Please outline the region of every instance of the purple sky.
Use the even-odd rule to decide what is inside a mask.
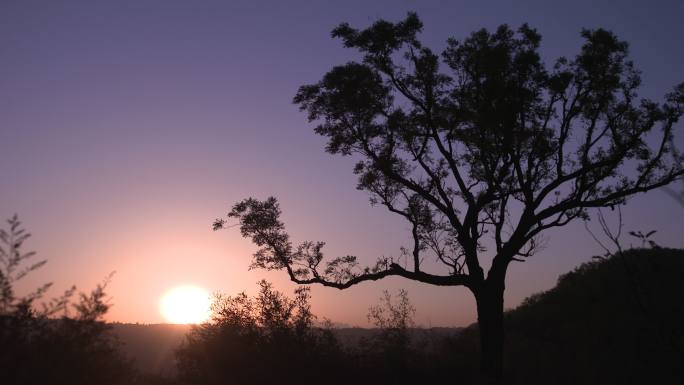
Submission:
[[[224,214],[233,202],[248,196],[278,196],[288,228],[295,240],[326,240],[328,255],[355,254],[372,263],[378,255],[398,255],[400,246],[408,244],[407,225],[381,208],[370,208],[366,194],[356,190],[351,160],[327,155],[323,143],[290,100],[300,85],[317,81],[329,68],[357,57],[329,37],[330,30],[343,20],[362,28],[378,19],[399,20],[409,11],[417,11],[425,25],[422,39],[438,51],[450,35],[461,39],[477,28],[528,22],[543,34],[542,51],[548,63],[560,55],[573,56],[579,51],[581,28],[605,27],[631,43],[632,58],[643,72],[642,96],[658,99],[684,78],[683,2],[679,1],[543,1],[308,1],[59,1],[3,0],[0,9],[0,216],[9,217],[16,211],[34,236],[28,246],[50,263],[23,283],[27,286],[54,280],[53,295],[73,283],[86,290],[113,270],[117,271],[109,290],[114,304],[108,319],[119,321],[160,322],[157,300],[168,289],[186,282],[231,294],[244,290],[254,294],[257,280],[264,276],[288,292],[293,287],[282,272],[247,271],[254,247],[235,230],[213,233],[209,227],[213,219]],[[436,288],[396,278],[362,285],[346,291],[313,287],[314,312],[339,322],[364,325],[367,307],[377,302],[383,289],[407,288],[418,311],[417,321],[424,325],[463,325],[475,320],[474,300],[465,288]],[[514,264],[509,271],[505,306],[513,307],[530,294],[552,287],[558,276],[600,252],[579,222],[548,234],[548,247],[524,264]],[[681,228],[684,210],[661,190],[633,199],[624,212],[625,230],[659,230],[654,239],[664,246],[684,247]]]

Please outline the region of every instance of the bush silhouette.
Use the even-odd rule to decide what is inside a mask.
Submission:
[[[308,288],[297,288],[294,298],[289,298],[282,293],[274,290],[271,284],[261,280],[259,294],[252,299],[244,293],[233,296],[217,296],[213,306],[213,317],[211,322],[193,328],[177,352],[179,379],[184,384],[275,384],[314,383],[325,377],[325,383],[343,383],[349,372],[345,371],[347,358],[330,330],[314,327],[315,316],[310,311]]]
[[[72,304],[70,300],[76,290],[74,286],[62,295],[38,307],[37,301],[43,297],[51,284],[46,284],[24,296],[19,296],[15,291],[16,282],[45,264],[44,260],[24,268],[24,263],[34,256],[33,252],[25,253],[21,251],[23,244],[30,236],[22,227],[16,215],[8,221],[9,229],[0,231],[0,284],[2,288],[0,294],[0,383],[22,385],[68,384],[79,385],[101,384],[108,385],[136,383],[139,379],[129,362],[120,354],[116,339],[108,333],[108,327],[101,319],[108,309],[105,290],[108,279],[89,293],[81,293],[77,302]],[[74,316],[69,316],[69,310],[74,310]]]

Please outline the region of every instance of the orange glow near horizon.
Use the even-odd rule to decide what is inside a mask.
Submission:
[[[160,302],[160,311],[162,315],[169,323],[180,324],[195,324],[204,322],[208,320],[211,314],[210,305],[211,307],[211,299],[209,293],[204,289],[194,286],[180,286],[172,289],[165,293]]]

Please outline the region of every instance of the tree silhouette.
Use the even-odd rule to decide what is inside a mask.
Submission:
[[[17,282],[45,264],[45,260],[24,266],[36,253],[22,251],[25,242],[31,235],[23,228],[16,214],[8,222],[9,228],[0,230],[0,383],[29,385],[36,384],[135,384],[140,378],[127,358],[120,353],[118,341],[109,332],[109,326],[101,320],[110,307],[105,290],[111,275],[89,293],[80,293],[77,301],[72,303],[71,299],[76,291],[75,286],[68,289],[62,294],[38,306],[37,302],[44,296],[52,284],[44,284],[24,295],[18,295],[16,291]],[[72,308],[75,314],[68,314]]]
[[[382,355],[381,365],[375,365],[385,369],[383,375],[393,383],[402,383],[402,380],[414,377],[409,369],[411,363],[415,362],[417,353],[411,344],[410,328],[414,326],[413,319],[416,310],[411,304],[406,290],[400,290],[394,300],[388,291],[384,291],[379,304],[370,307],[367,315],[368,319],[378,330],[371,338],[364,342],[368,351],[367,356],[378,354]],[[367,361],[379,361],[371,359]]]
[[[235,204],[227,217],[239,219],[241,233],[262,248],[254,255],[253,267],[286,270],[292,281],[302,284],[319,284],[340,289],[394,275],[434,285],[467,287],[476,298],[483,374],[494,380],[501,379],[503,339],[503,298],[507,268],[512,261],[523,261],[540,247],[539,236],[547,229],[562,226],[578,218],[588,219],[587,209],[624,204],[629,196],[664,186],[684,175],[681,156],[672,142],[675,125],[684,110],[684,82],[666,95],[663,103],[637,98],[640,76],[628,57],[628,45],[606,29],[583,30],[584,45],[574,59],[560,58],[548,70],[539,57],[540,33],[524,24],[516,32],[504,24],[493,32],[481,29],[462,41],[451,38],[441,57],[417,40],[423,24],[413,12],[397,24],[382,20],[361,31],[342,23],[331,34],[364,55],[361,62],[350,62],[333,68],[317,83],[300,87],[293,101],[317,124],[315,132],[327,138],[327,152],[355,158],[359,189],[369,191],[372,204],[382,205],[411,224],[411,246],[405,253],[411,262],[403,265],[394,258],[380,258],[374,266],[361,268],[356,256],[338,257],[324,263],[323,242],[307,242],[294,246],[279,217],[281,212],[275,197],[262,201],[250,198]],[[442,271],[425,261],[430,257],[440,263]],[[221,218],[213,224],[216,230],[227,222]],[[489,269],[482,263],[491,260]]]
[[[47,262],[46,260],[38,261],[26,267],[21,266],[26,262],[35,256],[36,252],[21,252],[22,244],[32,235],[22,228],[17,213],[13,217],[7,220],[8,226],[8,230],[0,229],[0,315],[8,315],[17,312],[25,311],[31,308],[35,300],[43,296],[51,286],[51,283],[44,284],[28,294],[20,297],[15,292],[15,286],[19,280],[25,277],[31,272],[40,268]]]
[[[180,382],[184,384],[252,384],[289,383],[319,383],[321,378],[330,377],[325,383],[347,383],[344,353],[331,331],[314,327],[315,316],[310,312],[308,288],[297,288],[293,299],[276,290],[267,281],[261,281],[258,295],[251,298],[244,293],[233,296],[218,295],[212,306],[213,315],[211,322],[196,326],[190,331],[176,353]],[[284,378],[283,373],[289,373],[295,380]],[[301,366],[306,363],[306,370]]]

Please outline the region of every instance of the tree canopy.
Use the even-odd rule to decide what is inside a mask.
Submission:
[[[363,60],[334,67],[319,82],[301,87],[293,100],[317,125],[314,131],[328,139],[326,151],[359,159],[353,171],[358,175],[358,188],[370,192],[372,204],[380,204],[412,224],[412,248],[407,250],[412,266],[401,266],[394,260],[381,258],[374,267],[360,268],[356,256],[337,257],[321,267],[323,242],[308,242],[293,247],[279,219],[280,212],[276,199],[260,200],[248,199],[235,205],[228,216],[240,219],[242,233],[264,248],[255,255],[254,266],[272,269],[286,269],[294,281],[344,288],[363,281],[394,275],[438,285],[462,285],[473,287],[486,278],[478,256],[485,253],[495,258],[490,273],[502,275],[510,261],[527,257],[539,246],[538,235],[551,227],[562,226],[577,218],[587,218],[589,208],[621,205],[629,196],[668,184],[684,175],[681,156],[674,147],[673,132],[684,108],[684,83],[678,85],[661,103],[637,97],[640,75],[628,57],[628,44],[604,29],[583,30],[584,45],[574,59],[560,58],[548,69],[538,53],[542,35],[526,24],[516,31],[503,24],[496,31],[478,30],[462,41],[452,38],[440,56],[417,40],[423,25],[415,14],[411,14],[398,24],[381,20],[361,31],[342,23],[331,34],[363,54]],[[421,262],[429,255],[447,267],[446,275],[423,272]],[[226,223],[219,219],[216,229]]]
[[[573,58],[559,57],[549,69],[538,54],[542,35],[526,24],[515,30],[504,24],[492,32],[482,28],[461,41],[450,37],[442,54],[436,54],[417,39],[423,24],[413,12],[397,24],[382,20],[361,31],[343,22],[331,34],[362,55],[362,60],[333,67],[319,82],[300,87],[293,100],[315,125],[315,132],[327,139],[326,152],[355,158],[354,174],[358,175],[358,188],[369,192],[372,204],[382,205],[411,224],[411,245],[400,250],[405,258],[379,258],[374,266],[362,267],[356,256],[343,256],[324,261],[323,242],[305,241],[295,247],[279,218],[281,211],[275,197],[262,201],[252,198],[236,203],[227,216],[238,220],[242,234],[262,248],[254,256],[253,267],[286,270],[291,280],[301,284],[316,283],[341,289],[363,282],[395,275],[434,285],[465,286],[474,294],[477,305],[483,372],[500,383],[503,340],[503,298],[507,268],[512,261],[523,261],[540,247],[540,235],[547,229],[563,226],[576,219],[588,219],[590,209],[624,204],[630,196],[666,185],[684,176],[684,159],[674,146],[674,131],[684,110],[684,83],[679,84],[659,102],[638,97],[640,74],[628,57],[628,44],[605,29],[582,30],[583,46]],[[443,269],[427,267],[426,258],[437,261]],[[216,229],[223,227],[227,221],[220,219],[213,224]],[[491,267],[485,272],[484,258],[491,259]]]

